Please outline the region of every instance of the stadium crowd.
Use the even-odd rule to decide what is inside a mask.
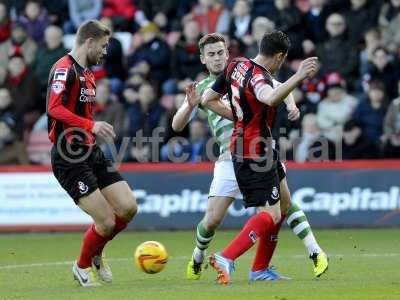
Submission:
[[[161,161],[168,161],[168,152],[188,153],[188,161],[194,162],[207,160],[206,145],[210,135],[204,114],[192,121],[186,130],[178,135],[170,128],[173,115],[184,99],[185,87],[192,81],[200,81],[208,75],[200,61],[197,43],[201,36],[210,32],[220,32],[227,36],[231,58],[239,56],[253,57],[264,32],[276,29],[284,31],[291,37],[292,45],[286,64],[276,78],[282,82],[293,74],[302,58],[317,55],[321,62],[321,69],[317,77],[304,83],[293,94],[302,114],[298,122],[288,122],[284,106],[278,109],[278,126],[274,128],[281,149],[287,158],[301,162],[310,160],[315,147],[324,143],[331,150],[329,156],[332,160],[340,147],[343,159],[400,158],[400,0],[221,0],[0,0],[0,164],[48,164],[50,144],[47,137],[47,122],[45,113],[48,73],[54,62],[67,53],[71,46],[68,42],[79,24],[86,20],[94,18],[100,19],[114,30],[103,65],[93,67],[97,85],[97,101],[94,108],[96,118],[111,123],[115,128],[117,149],[123,145],[124,137],[151,137],[157,128],[161,128],[161,146],[156,150]],[[121,158],[125,161],[149,161],[154,151],[151,143],[139,144],[130,142]],[[186,138],[190,143],[182,143],[178,136]],[[104,143],[103,148],[111,155],[108,146]]]

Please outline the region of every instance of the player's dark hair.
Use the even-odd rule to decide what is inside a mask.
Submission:
[[[290,40],[289,38],[284,32],[280,31],[272,31],[272,32],[264,34],[260,44],[260,48],[259,51],[261,55],[268,56],[272,56],[279,53],[284,53],[285,55],[288,51],[290,47]]]
[[[111,32],[109,28],[98,20],[90,20],[85,22],[78,28],[77,35],[76,40],[77,38],[77,43],[78,45],[82,45],[87,39],[91,38],[95,39],[99,39],[106,36],[110,36]]]
[[[201,53],[203,53],[205,45],[210,44],[216,43],[219,42],[223,42],[226,46],[226,40],[224,36],[218,33],[211,33],[202,37],[199,41],[198,46],[200,50]]]

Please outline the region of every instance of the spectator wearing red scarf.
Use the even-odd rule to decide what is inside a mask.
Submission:
[[[24,119],[24,129],[29,129],[40,116],[40,110],[43,110],[45,102],[41,103],[40,94],[40,86],[36,78],[27,66],[22,55],[20,54],[11,55],[7,69],[8,73],[6,81],[4,85],[10,92],[11,96],[14,100],[12,107],[13,113],[20,119]]]

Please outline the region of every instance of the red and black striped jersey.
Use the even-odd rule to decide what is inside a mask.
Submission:
[[[95,137],[92,130],[94,124],[93,117],[93,108],[96,92],[95,80],[93,74],[90,70],[79,65],[71,55],[67,54],[56,62],[51,69],[49,76],[47,92],[47,109],[49,138],[54,144],[67,142],[74,145],[82,145],[91,146],[95,144]]]
[[[276,116],[276,109],[261,102],[256,98],[265,85],[273,86],[272,76],[267,69],[253,61],[243,57],[232,60],[221,75],[217,78],[212,88],[216,92],[222,95],[228,93],[235,124],[231,140],[230,149],[233,155],[251,158],[265,156],[266,152],[267,146],[273,144],[271,129]]]

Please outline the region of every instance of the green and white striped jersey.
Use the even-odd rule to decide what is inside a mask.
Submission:
[[[219,159],[230,159],[230,153],[229,149],[230,141],[233,131],[234,126],[233,122],[220,116],[212,111],[208,109],[203,107],[198,107],[206,113],[208,117],[208,121],[211,131],[213,135],[216,139],[219,146],[220,151],[220,155]],[[202,94],[206,89],[212,86],[215,81],[215,76],[210,75],[199,83],[197,86],[197,90]],[[229,101],[226,95],[222,98],[225,104],[229,105]]]

